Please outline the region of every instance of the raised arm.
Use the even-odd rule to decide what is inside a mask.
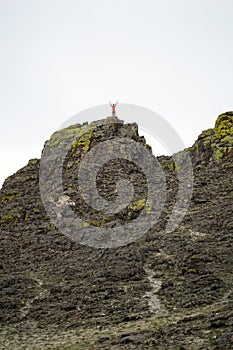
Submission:
[[[118,100],[115,104],[116,107],[118,103]]]
[[[112,104],[110,100],[109,103],[112,108]]]

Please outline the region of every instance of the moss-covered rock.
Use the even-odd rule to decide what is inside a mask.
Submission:
[[[193,153],[193,156],[198,162],[201,161],[207,162],[211,160],[218,162],[222,162],[220,160],[233,158],[233,112],[227,112],[218,116],[213,129],[209,129],[202,132],[199,136],[197,140],[194,144],[189,150]]]
[[[194,161],[194,190],[189,209],[181,225],[173,233],[165,233],[166,224],[176,199],[178,184],[175,164],[171,157],[157,157],[166,175],[167,193],[163,214],[149,232],[133,243],[114,249],[96,249],[81,245],[58,232],[44,208],[40,198],[39,177],[40,160],[30,160],[27,165],[5,181],[0,193],[0,349],[87,349],[129,349],[207,349],[212,350],[232,348],[232,289],[233,281],[232,248],[233,213],[232,202],[233,189],[231,148],[232,138],[232,111],[218,117],[214,128],[204,131],[190,150]],[[134,192],[131,203],[115,215],[107,215],[91,208],[80,196],[77,178],[77,170],[81,160],[98,143],[116,137],[128,137],[148,147],[144,138],[139,137],[136,124],[123,124],[113,120],[105,125],[75,125],[56,132],[46,144],[50,146],[51,155],[57,148],[61,148],[68,142],[72,143],[64,162],[63,173],[64,197],[52,196],[48,201],[69,204],[76,215],[82,217],[84,227],[105,225],[109,229],[118,225],[126,225],[134,220],[142,211],[150,213],[151,209],[147,197],[147,181],[142,171],[128,160],[116,159],[109,162],[97,173],[96,186],[100,194],[105,200],[112,201],[116,199],[116,183],[121,179],[127,179],[133,184]],[[49,179],[54,170],[48,159],[46,170],[48,177],[48,188],[54,184]],[[81,126],[85,132],[80,136]]]

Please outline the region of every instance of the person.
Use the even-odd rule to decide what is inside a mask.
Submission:
[[[110,100],[109,103],[112,109],[112,116],[115,116],[116,114],[116,107],[118,103],[118,100],[117,102],[112,104]]]

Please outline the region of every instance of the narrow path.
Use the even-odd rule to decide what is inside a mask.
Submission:
[[[151,291],[145,293],[145,298],[147,298],[150,311],[152,312],[154,316],[163,316],[167,314],[167,311],[164,306],[161,302],[157,294],[161,286],[162,282],[160,279],[154,278],[154,271],[148,268],[149,267],[144,267],[144,271],[146,272],[147,276],[148,279],[152,287]]]
[[[34,275],[32,278],[38,283],[38,287],[39,289],[38,294],[34,297],[26,301],[25,305],[20,309],[20,317],[23,318],[30,312],[30,310],[32,307],[33,302],[36,300],[47,296],[47,290],[46,290],[42,288],[43,284],[43,281],[38,278],[37,279]]]

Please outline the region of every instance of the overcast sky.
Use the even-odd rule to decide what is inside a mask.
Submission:
[[[202,130],[213,127],[216,117],[222,112],[233,109],[233,19],[233,0],[227,0],[60,0],[0,0],[0,77],[1,163],[0,182],[26,164],[30,158],[39,158],[45,140],[70,117],[83,110],[93,106],[107,103],[109,99],[131,104],[140,105],[155,111],[169,122],[177,131],[186,146],[191,146]]]

